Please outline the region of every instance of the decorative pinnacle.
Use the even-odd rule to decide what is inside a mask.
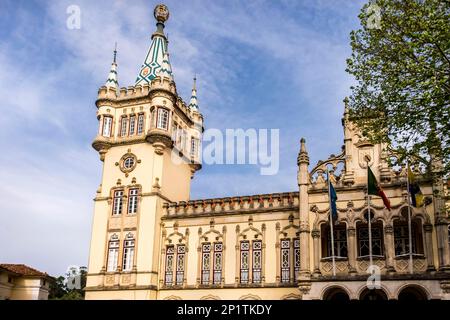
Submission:
[[[155,6],[154,12],[154,16],[157,21],[164,24],[164,22],[168,20],[169,16],[169,11],[167,6],[163,4],[159,4]]]
[[[298,155],[297,162],[298,165],[300,165],[303,163],[309,164],[309,158],[308,154],[306,150],[306,142],[304,138],[301,138],[300,143],[300,151]]]

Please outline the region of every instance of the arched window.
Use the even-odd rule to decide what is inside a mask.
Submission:
[[[133,266],[134,254],[135,241],[133,236],[132,234],[128,234],[126,240],[124,240],[123,257],[122,270],[125,271],[131,271]]]
[[[261,283],[261,279],[262,259],[262,241],[260,240],[254,240],[253,243],[252,254],[253,258],[252,263],[252,282],[255,283]]]
[[[110,137],[111,135],[112,121],[112,117],[108,116],[104,116],[103,121],[103,126],[102,135],[105,137]]]
[[[129,132],[129,136],[134,135],[136,126],[136,117],[135,115],[131,115],[130,117]]]
[[[177,256],[176,275],[176,285],[183,285],[184,280],[185,262],[185,254],[186,250],[185,245],[178,245],[177,248]]]
[[[250,256],[249,258],[250,252],[250,245],[249,241],[241,241],[240,244],[240,282],[244,284],[245,284],[249,282],[249,276]]]
[[[384,252],[383,247],[384,247],[383,236],[383,230],[381,222],[376,222],[371,224],[372,242],[372,256],[383,256]],[[367,224],[362,224],[358,223],[357,227],[358,247],[358,257],[365,257],[369,256],[369,229]]]
[[[322,298],[322,300],[329,301],[339,301],[343,302],[351,300],[350,299],[348,294],[344,289],[335,287],[327,290],[324,294]]]
[[[402,289],[398,296],[398,300],[401,301],[417,301],[428,300],[428,299],[427,295],[423,289],[418,287],[413,286],[409,286],[403,289]]]
[[[159,129],[168,130],[169,115],[169,111],[166,109],[162,108],[158,108],[157,117],[157,128]]]
[[[114,190],[113,207],[112,214],[115,215],[119,215],[122,213],[123,199],[123,190],[116,190],[115,192]]]
[[[396,220],[394,223],[394,238],[395,254],[396,256],[409,255],[410,251],[409,246],[409,230],[408,223],[404,221],[400,221]],[[417,254],[423,254],[423,250],[422,235],[420,224],[415,221],[411,221],[411,233],[412,253]]]
[[[298,276],[298,273],[300,269],[300,247],[299,238],[294,238],[291,243],[291,239],[282,239],[280,242],[280,253],[281,281],[283,283],[290,283],[297,280]],[[294,273],[294,279],[291,279],[291,271],[293,267]],[[293,241],[293,249],[291,244]]]
[[[165,275],[165,285],[170,287],[173,283],[173,273],[174,267],[173,269],[174,261],[175,247],[172,245],[166,247],[166,259],[165,268],[166,266]]]
[[[117,235],[113,235],[110,240],[108,246],[107,268],[107,272],[113,272],[117,271],[118,264],[119,250],[119,240]]]
[[[223,253],[223,244],[220,242],[218,242],[214,244],[214,248],[213,267],[213,284],[220,284],[222,280],[222,273]]]
[[[144,121],[145,117],[143,113],[142,113],[138,115],[137,130],[137,135],[141,135],[143,133],[144,129]]]
[[[206,285],[210,284],[211,274],[211,265],[213,272],[213,284],[220,284],[222,279],[222,261],[223,245],[220,241],[212,244],[212,246],[210,242],[202,243],[202,250],[201,265],[202,263],[201,272],[201,284]]]
[[[128,205],[128,214],[133,214],[137,213],[138,201],[139,189],[135,188],[133,188],[129,190]]]
[[[204,243],[202,246],[202,270],[201,283],[204,284],[209,284],[210,278],[210,268],[211,262],[210,264],[211,258],[211,244],[209,243]]]
[[[346,224],[333,225],[334,254],[336,258],[347,258],[348,256],[347,237]],[[332,242],[330,228],[329,224],[325,224],[327,225],[322,225],[322,258],[332,258]]]
[[[123,116],[121,119],[121,125],[120,136],[123,137],[127,135],[128,118],[127,116]]]
[[[251,271],[251,283],[261,283],[262,263],[262,240],[253,240],[252,242],[248,241],[240,241],[240,282],[245,284],[250,282],[250,269]]]

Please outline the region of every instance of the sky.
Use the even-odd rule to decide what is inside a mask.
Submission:
[[[102,162],[91,144],[98,130],[95,102],[98,88],[105,83],[111,64],[114,46],[117,41],[118,80],[121,87],[132,86],[150,44],[150,36],[156,28],[152,10],[159,1],[147,0],[56,1],[0,0],[0,142],[0,241],[0,263],[24,263],[55,276],[64,274],[70,265],[87,266],[95,192],[100,182]],[[297,191],[297,158],[300,137],[305,137],[310,159],[310,168],[320,160],[340,152],[343,141],[341,121],[344,97],[349,95],[353,79],[345,72],[346,60],[350,55],[349,32],[359,27],[358,13],[365,1],[332,0],[222,1],[192,0],[178,1],[166,0],[171,15],[164,30],[169,37],[169,49],[174,78],[180,95],[188,103],[194,73],[197,77],[199,108],[205,118],[205,129],[280,129],[280,168],[276,175],[261,175],[259,166],[252,165],[204,165],[192,180],[191,199]],[[80,10],[80,29],[67,29],[67,7],[77,5]]]

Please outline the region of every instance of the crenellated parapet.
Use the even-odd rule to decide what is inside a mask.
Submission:
[[[227,215],[236,215],[250,213],[261,213],[273,211],[294,211],[298,210],[299,201],[298,200],[298,192],[283,193],[265,194],[247,196],[195,200],[167,203],[163,204],[163,219],[179,218],[184,217],[206,216]]]

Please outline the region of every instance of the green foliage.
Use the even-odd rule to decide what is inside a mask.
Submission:
[[[450,155],[449,141],[450,113],[450,1],[434,0],[379,0],[373,1],[381,10],[381,18],[379,28],[371,28],[370,21],[374,10],[367,10],[371,4],[364,5],[359,16],[362,28],[350,33],[352,54],[347,61],[347,71],[356,78],[357,84],[353,87],[349,105],[350,115],[366,137],[375,143],[384,142],[396,149],[401,161],[414,158],[430,169],[430,155],[444,164],[439,175],[448,176],[450,167],[449,161]]]
[[[86,284],[87,267],[81,267],[78,269],[72,269],[67,272],[64,276],[60,276],[53,281],[50,285],[49,300],[84,300],[84,292],[83,288],[87,285]],[[70,279],[75,276],[80,277],[80,288],[73,288],[69,283]]]

